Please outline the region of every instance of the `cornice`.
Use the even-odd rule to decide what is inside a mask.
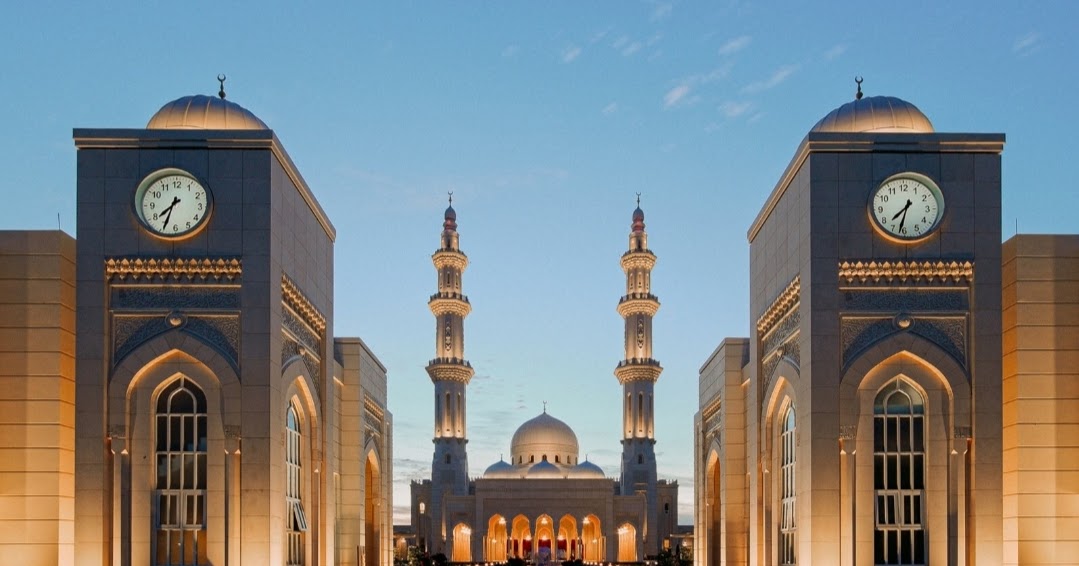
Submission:
[[[471,306],[466,297],[462,295],[458,295],[450,296],[437,294],[431,296],[428,303],[431,311],[436,317],[445,314],[454,314],[463,317],[467,317],[471,310]]]
[[[433,381],[454,381],[463,383],[467,385],[474,374],[474,370],[466,360],[454,358],[437,358],[430,361],[425,369]]]
[[[325,317],[301,291],[290,278],[283,274],[281,278],[282,290],[282,299],[283,303],[297,313],[308,324],[320,333],[324,332],[327,325]]]
[[[796,276],[779,295],[773,302],[761,317],[757,320],[757,328],[759,335],[763,336],[800,300],[800,276]]]
[[[437,270],[447,266],[455,268],[464,271],[468,265],[468,259],[466,255],[460,251],[441,249],[432,254],[432,260]]]
[[[626,252],[621,258],[621,267],[626,273],[632,269],[643,269],[650,270],[654,268],[657,258],[649,249],[644,251],[634,251]]]
[[[645,359],[637,358],[621,361],[614,371],[614,375],[618,378],[620,384],[641,381],[646,381],[653,382],[657,381],[663,369],[658,361],[650,358]]]
[[[933,283],[967,285],[974,279],[974,263],[967,260],[937,261],[843,261],[838,264],[838,275],[841,282],[850,285],[875,285]]]
[[[656,296],[649,294],[635,294],[622,297],[617,306],[618,313],[624,318],[634,314],[645,314],[649,316],[654,316],[658,311],[660,304]]]
[[[239,258],[107,258],[105,262],[105,275],[107,280],[113,279],[137,281],[144,279],[149,282],[158,281],[162,282],[175,281],[206,282],[237,282],[242,274],[242,264]]]

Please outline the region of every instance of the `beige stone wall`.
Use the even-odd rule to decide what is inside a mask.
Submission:
[[[74,561],[74,439],[75,241],[61,231],[0,231],[0,420],[0,555],[4,563],[34,565],[69,564]]]
[[[1019,235],[1006,242],[1003,249],[1003,327],[1004,547],[1006,564],[1075,564],[1079,557],[1079,236]]]

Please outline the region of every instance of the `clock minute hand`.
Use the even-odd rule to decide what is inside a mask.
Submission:
[[[905,218],[905,214],[909,208],[912,204],[912,201],[908,199],[908,200],[904,208],[899,211],[894,215],[893,214],[892,220],[893,220],[897,219],[900,215],[904,215]]]

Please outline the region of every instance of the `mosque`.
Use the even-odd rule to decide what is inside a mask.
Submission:
[[[434,444],[431,479],[411,484],[411,523],[419,545],[431,553],[442,553],[455,562],[501,562],[513,556],[537,561],[577,559],[593,562],[606,561],[635,562],[669,547],[677,522],[678,483],[656,478],[653,387],[663,368],[652,356],[652,320],[660,304],[651,291],[651,273],[657,258],[648,247],[643,212],[639,206],[633,213],[628,249],[620,260],[627,282],[617,310],[625,320],[625,356],[614,372],[624,391],[621,478],[611,480],[596,463],[580,459],[578,440],[570,426],[545,411],[520,425],[512,437],[509,462],[502,460],[487,467],[481,477],[469,478],[467,457],[466,390],[474,371],[464,356],[464,319],[470,312],[469,299],[463,294],[462,275],[469,262],[460,248],[456,212],[451,205],[446,211],[439,246],[432,257],[438,276],[438,288],[428,303],[436,320],[436,356],[427,366],[435,393]]]

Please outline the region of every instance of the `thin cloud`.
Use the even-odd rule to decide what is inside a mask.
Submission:
[[[747,101],[743,102],[726,101],[719,106],[719,110],[726,118],[736,118],[743,115],[751,109],[753,108],[753,103]]]
[[[591,44],[595,44],[603,40],[610,32],[612,28],[606,28],[608,29],[601,30],[595,33],[590,37],[589,42]]]
[[[664,108],[671,108],[680,104],[691,91],[691,87],[687,84],[681,84],[669,90],[664,97]]]
[[[629,43],[630,39],[627,35],[622,35],[612,42],[612,47],[617,50],[620,50]]]
[[[618,111],[619,106],[617,102],[612,102],[607,105],[601,110],[602,114],[609,115],[613,114]]]
[[[1040,45],[1040,33],[1032,32],[1015,40],[1012,47],[1012,52],[1018,55],[1025,56],[1030,54],[1037,50]]]
[[[830,61],[835,59],[843,55],[847,51],[847,46],[843,44],[837,44],[831,48],[826,51],[824,55],[825,59]]]
[[[744,36],[737,37],[728,41],[719,48],[718,53],[721,56],[728,56],[744,49],[751,43],[752,38],[747,35],[742,35]]]
[[[581,52],[581,48],[575,45],[571,45],[562,51],[562,59],[563,63],[571,63],[580,56]]]
[[[642,46],[639,42],[634,41],[621,50],[621,54],[628,57],[640,50]]]
[[[768,79],[751,83],[742,89],[743,93],[751,94],[758,93],[774,88],[780,85],[786,80],[798,69],[798,65],[785,65],[776,70]]]
[[[670,3],[659,3],[654,8],[650,17],[650,21],[655,22],[662,21],[671,15],[674,6]]]
[[[519,50],[519,47],[516,45],[510,45],[505,47],[502,51],[501,56],[504,58],[510,58],[515,57]]]

